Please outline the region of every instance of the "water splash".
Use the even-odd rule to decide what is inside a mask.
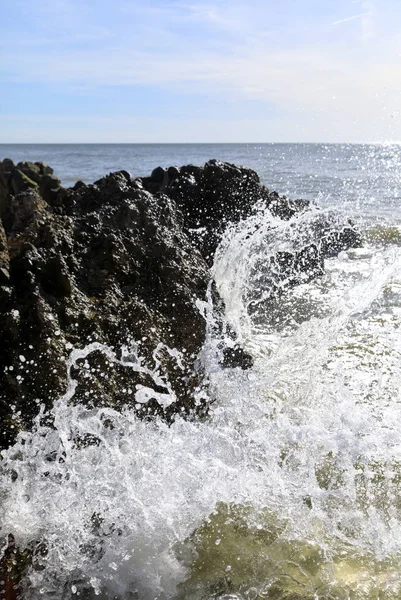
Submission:
[[[293,287],[283,286],[277,301],[270,295],[268,266],[275,252],[301,250],[314,234],[312,211],[294,224],[278,221],[264,212],[228,231],[215,259],[214,278],[226,305],[228,319],[244,345],[256,358],[252,370],[221,368],[221,331],[214,326],[212,303],[200,306],[208,322],[208,336],[201,358],[208,372],[211,414],[204,422],[179,419],[170,427],[160,421],[141,422],[132,411],[73,406],[74,382],[72,378],[66,395],[55,402],[51,425],[42,409],[32,433],[21,433],[14,447],[2,453],[0,472],[0,533],[14,532],[20,547],[41,543],[26,579],[31,599],[112,598],[284,598],[376,598],[378,594],[397,597],[401,530],[401,453],[399,443],[401,416],[401,381],[399,328],[401,324],[401,248],[395,243],[348,251],[326,261],[325,275]],[[120,359],[107,347],[94,344],[71,353],[69,368],[95,351],[104,352],[109,360],[136,370],[144,369],[137,347],[130,348]],[[147,372],[165,390],[163,403],[175,401],[166,378],[160,371],[156,348],[154,369]],[[147,392],[136,390],[138,403]]]

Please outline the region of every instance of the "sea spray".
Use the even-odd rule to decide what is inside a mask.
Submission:
[[[211,299],[200,307],[209,321],[208,335],[201,359],[207,368],[211,413],[202,420],[177,418],[172,426],[158,420],[142,421],[129,409],[91,408],[73,404],[74,382],[70,377],[68,393],[56,402],[50,414],[40,411],[33,433],[20,433],[16,445],[2,453],[0,521],[4,535],[13,530],[20,548],[40,543],[47,551],[36,553],[25,581],[30,598],[69,599],[77,597],[126,598],[286,598],[313,599],[398,597],[400,590],[401,515],[400,388],[401,252],[397,245],[350,250],[326,261],[325,275],[292,288],[283,284],[277,301],[269,296],[267,262],[276,251],[301,249],[300,230],[307,232],[309,215],[295,227],[273,221],[267,213],[229,230],[217,253],[213,274],[226,305],[227,319],[256,361],[251,370],[222,368],[219,354],[222,331],[214,326]],[[71,353],[69,367],[95,350],[104,352],[111,363],[123,360],[105,346],[89,346]],[[135,346],[127,351],[125,363],[132,369],[143,368]],[[166,378],[156,365],[150,374],[164,385],[166,399],[174,400]],[[281,302],[292,308],[291,318],[284,321],[289,312],[280,310]],[[255,312],[255,299],[261,310]]]

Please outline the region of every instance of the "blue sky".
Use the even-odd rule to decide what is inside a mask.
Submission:
[[[401,0],[147,0],[40,0],[2,0],[0,27],[0,142],[242,142],[299,141],[401,141]]]

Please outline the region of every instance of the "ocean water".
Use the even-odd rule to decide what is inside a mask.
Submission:
[[[305,237],[312,236],[318,212],[313,209],[293,222],[281,222],[264,211],[228,229],[216,253],[211,275],[226,303],[228,319],[256,363],[251,370],[221,369],[211,301],[197,304],[206,321],[207,338],[200,357],[210,378],[209,393],[214,406],[210,419],[201,422],[178,420],[171,426],[140,421],[129,410],[89,409],[69,404],[75,386],[71,376],[65,396],[55,399],[53,430],[39,423],[33,433],[21,433],[15,446],[2,453],[0,468],[0,535],[13,531],[21,548],[32,541],[46,543],[47,554],[38,552],[25,580],[26,598],[53,600],[84,598],[153,600],[215,599],[370,600],[401,598],[401,199],[401,147],[384,145],[226,145],[0,146],[0,156],[21,160],[42,160],[52,165],[66,186],[79,179],[89,182],[112,170],[126,169],[134,175],[146,175],[157,165],[201,163],[212,157],[256,168],[267,187],[292,196],[313,199],[324,211],[347,213],[356,220],[364,236],[364,248],[347,250],[327,260],[324,276],[286,291],[276,301],[270,297],[265,267],[278,250],[301,250]],[[71,439],[88,433],[101,439],[100,445],[77,448]],[[69,369],[96,348],[89,346],[71,350]],[[112,362],[118,360],[108,348],[102,348]]]
[[[325,206],[333,205],[354,215],[372,216],[399,220],[401,216],[401,145],[379,144],[203,144],[43,144],[36,145],[28,144],[0,144],[0,159],[8,157],[17,162],[23,160],[40,160],[52,166],[64,185],[68,187],[80,180],[90,183],[112,171],[125,169],[135,176],[149,175],[156,166],[182,165],[191,163],[201,165],[212,158],[250,167],[258,172],[264,184],[282,194],[314,200]]]

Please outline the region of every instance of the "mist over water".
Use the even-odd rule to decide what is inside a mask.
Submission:
[[[170,427],[160,421],[142,422],[130,410],[92,409],[70,404],[75,384],[71,377],[66,395],[56,400],[51,415],[40,414],[33,433],[21,433],[15,446],[3,452],[0,467],[0,534],[14,533],[20,546],[45,542],[46,553],[37,548],[27,582],[30,598],[60,599],[83,598],[169,599],[208,598],[369,599],[401,597],[401,237],[398,186],[399,147],[352,147],[352,161],[345,146],[335,168],[339,150],[318,145],[312,153],[296,146],[265,147],[276,155],[258,168],[270,188],[291,192],[292,197],[319,196],[324,211],[347,211],[357,215],[365,237],[364,248],[348,250],[326,260],[324,276],[291,288],[284,283],[271,294],[275,273],[270,259],[279,251],[299,251],[314,234],[319,212],[313,209],[290,222],[276,220],[265,210],[234,227],[229,227],[217,251],[211,274],[226,305],[227,320],[256,360],[251,370],[221,368],[220,357],[221,333],[214,328],[212,303],[197,303],[206,320],[207,339],[200,358],[208,374],[208,393],[213,406],[209,418],[191,421],[179,419]],[[104,346],[109,362],[125,363],[127,369],[143,369],[136,347],[119,358]],[[82,363],[97,346],[72,350],[69,367]],[[308,178],[313,165],[317,175],[306,194]],[[157,382],[161,376],[156,363],[152,375]],[[143,401],[143,390],[136,390],[136,402]],[[351,169],[357,174],[345,187]],[[119,168],[130,168],[120,159]]]

